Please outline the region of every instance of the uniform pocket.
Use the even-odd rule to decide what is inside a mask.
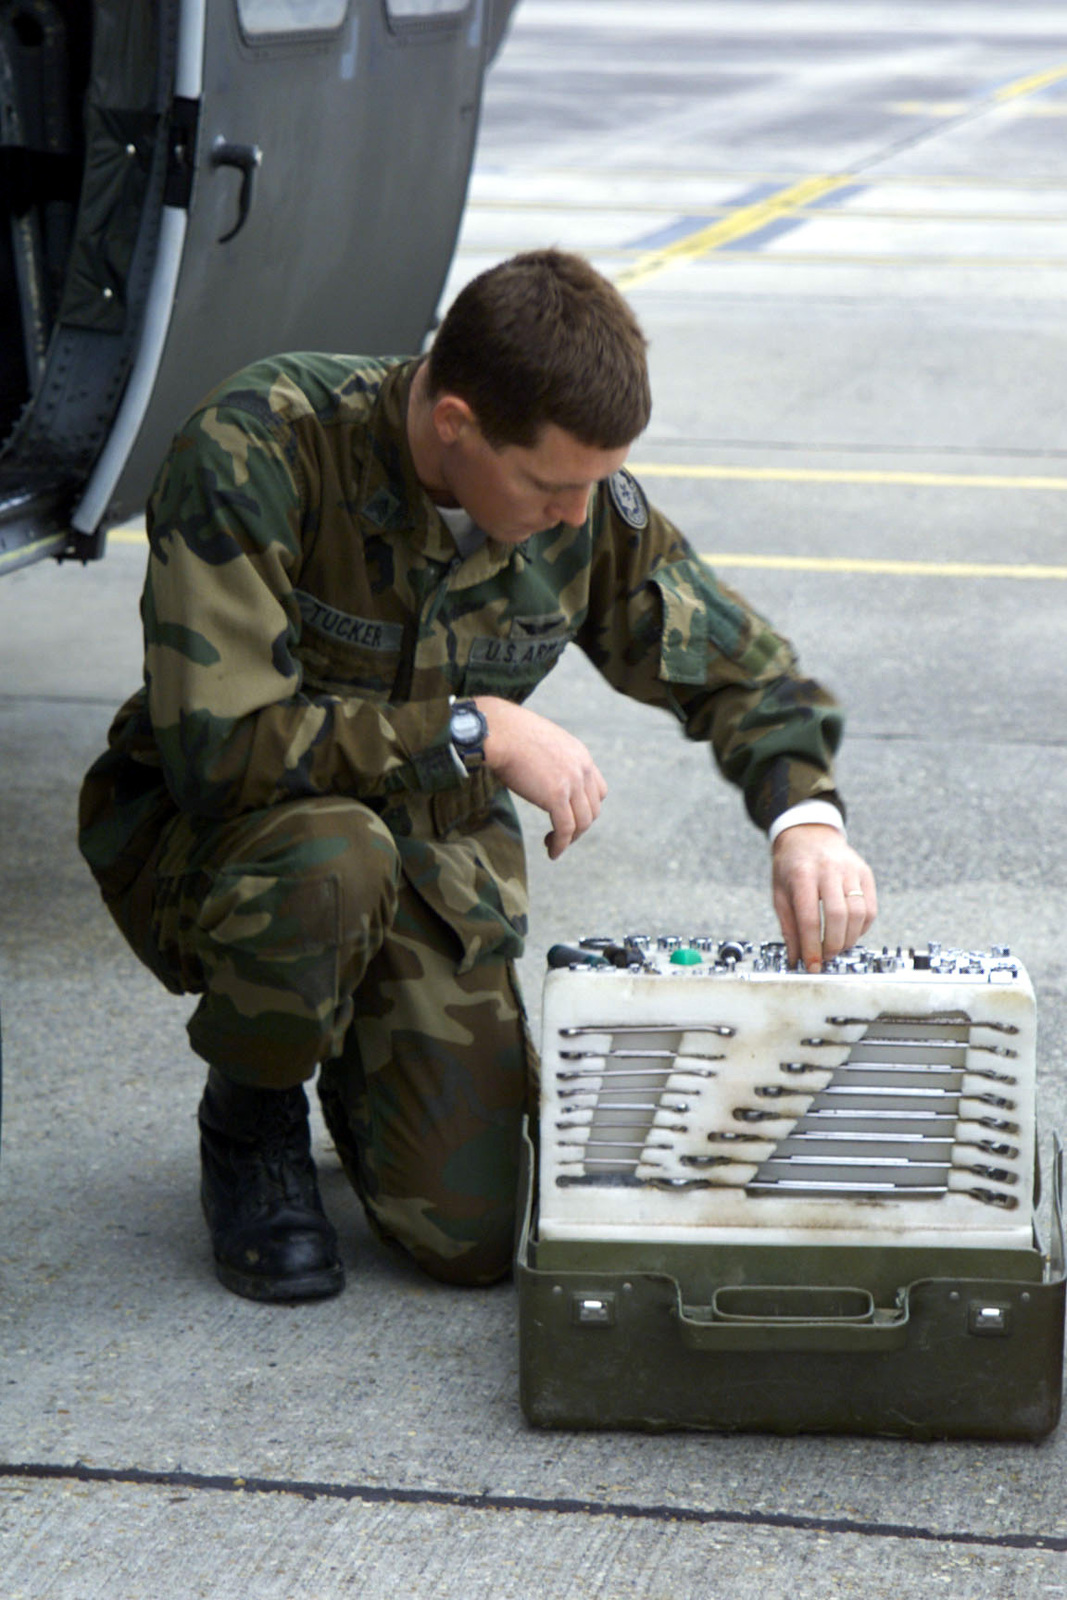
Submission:
[[[674,683],[701,685],[706,684],[708,669],[708,629],[707,610],[704,598],[693,586],[688,573],[669,567],[660,570],[651,581],[659,596],[662,608],[659,673],[661,679]]]
[[[660,596],[662,611],[659,676],[673,684],[702,685],[708,682],[709,658],[713,655],[724,658],[748,677],[757,676],[774,656],[782,642],[761,618],[695,562],[680,562],[660,568],[649,581]]]
[[[523,699],[554,668],[573,635],[557,618],[551,618],[549,627],[542,630],[536,626],[538,619],[516,619],[507,636],[474,635],[471,639],[462,685],[463,694],[493,693],[512,699]]]
[[[457,937],[461,952],[457,969],[461,974],[486,961],[516,959],[522,952],[527,923],[528,905],[524,849],[521,831],[509,794],[499,788],[485,811],[451,827],[443,837],[428,837],[421,831],[397,838],[403,874],[411,888]]]

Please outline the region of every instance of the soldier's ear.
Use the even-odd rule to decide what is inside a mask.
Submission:
[[[467,431],[478,426],[472,408],[458,395],[446,392],[438,396],[433,405],[431,415],[433,426],[442,445],[452,445]]]

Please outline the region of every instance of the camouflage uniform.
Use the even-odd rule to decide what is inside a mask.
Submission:
[[[258,362],[210,396],[177,437],[149,501],[150,561],[142,605],[146,648],[145,685],[122,709],[82,791],[81,845],[120,926],[139,955],[171,990],[202,995],[189,1026],[193,1049],[234,1079],[279,1088],[307,1079],[324,1062],[319,1091],[342,1159],[376,1226],[442,1277],[484,1282],[508,1267],[518,1125],[534,1065],[512,967],[527,926],[522,836],[510,797],[486,767],[465,776],[449,742],[450,697],[492,694],[523,702],[573,639],[617,690],[673,712],[691,739],[707,741],[759,827],[804,798],[833,796],[832,760],[841,720],[826,692],[798,676],[790,647],[713,576],[625,472],[598,486],[581,529],[561,525],[512,548],[489,541],[464,559],[415,474],[404,425],[414,363],[302,354]]]

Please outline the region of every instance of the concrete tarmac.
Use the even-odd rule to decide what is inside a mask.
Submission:
[[[1027,963],[1039,1000],[1042,1152],[1067,1120],[1067,888],[1064,642],[1067,630],[1064,272],[1067,267],[1067,15],[1052,5],[854,0],[525,0],[489,82],[474,183],[446,299],[481,266],[534,242],[578,247],[626,287],[651,339],[656,413],[632,457],[648,491],[721,571],[793,638],[808,669],[841,692],[850,716],[841,772],[853,839],[880,878],[879,944],[1009,945]],[[532,1431],[519,1411],[515,1291],[459,1292],[423,1281],[374,1243],[316,1121],[324,1199],[342,1234],[349,1286],[335,1302],[271,1309],[231,1297],[217,1285],[198,1208],[195,1115],[202,1073],[183,1035],[187,1004],[161,992],[112,929],[72,842],[77,784],[139,672],[140,532],[127,528],[95,568],[23,570],[0,583],[0,991],[4,1076],[0,1231],[0,1600],[465,1599],[747,1600],[768,1596],[1024,1600],[1067,1593],[1066,1431],[1037,1444]],[[526,807],[534,928],[522,974],[535,1025],[546,946],[589,931],[773,935],[766,848],[732,793],[670,723],[608,692],[582,657],[568,655],[533,703],[587,740],[611,787],[601,822],[555,865],[543,857],[541,819]]]

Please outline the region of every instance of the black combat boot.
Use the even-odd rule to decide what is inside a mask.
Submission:
[[[307,1098],[301,1086],[287,1090],[257,1089],[236,1084],[211,1067],[199,1111],[202,1170],[201,1196],[204,1213],[211,1231],[217,1274],[226,1287],[247,1298],[275,1303],[336,1295],[345,1285],[335,1231],[323,1212],[310,1145]]]

